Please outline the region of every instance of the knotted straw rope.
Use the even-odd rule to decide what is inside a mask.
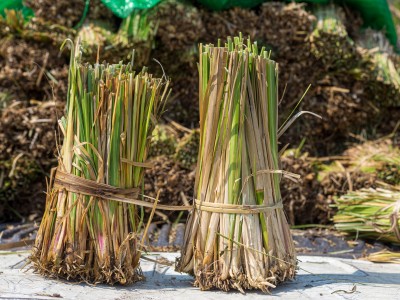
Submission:
[[[154,203],[137,199],[139,195],[140,189],[136,188],[125,189],[116,187],[86,179],[81,177],[58,170],[57,171],[54,182],[54,188],[64,189],[70,192],[77,193],[102,199],[132,204],[150,208],[154,208]],[[170,210],[181,211],[190,210],[192,206],[174,206],[157,204],[157,209],[164,210]]]
[[[64,189],[70,192],[77,193],[102,199],[127,203],[150,208],[154,208],[154,203],[137,199],[139,195],[140,189],[138,188],[131,188],[127,189],[116,187],[86,179],[72,174],[57,170],[54,182],[54,188]],[[240,205],[209,202],[205,202],[195,199],[193,206],[178,206],[157,204],[156,208],[160,210],[179,211],[187,211],[194,208],[201,211],[228,214],[257,214],[283,208],[283,203],[280,201],[272,205]],[[268,172],[273,173],[286,173],[281,171]],[[297,177],[294,173],[291,177]]]
[[[236,214],[257,214],[270,211],[277,209],[283,209],[283,204],[281,200],[273,204],[269,205],[251,205],[241,204],[241,205],[221,203],[210,202],[206,202],[195,199],[195,209],[202,211],[217,213]],[[241,194],[248,183],[251,177],[257,176],[265,174],[280,174],[291,180],[296,180],[300,178],[300,175],[289,172],[282,170],[269,170],[267,169],[263,170],[259,170],[254,174],[250,175],[243,179],[244,184],[243,185]]]
[[[282,200],[272,205],[240,205],[220,203],[208,202],[203,202],[199,200],[195,199],[195,208],[199,210],[204,211],[216,213],[235,214],[257,214],[278,209],[283,207]]]

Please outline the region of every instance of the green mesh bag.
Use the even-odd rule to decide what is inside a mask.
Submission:
[[[129,16],[133,11],[135,9],[147,9],[152,7],[159,3],[162,0],[102,0],[103,4],[107,7],[117,16],[121,18],[125,18]]]
[[[0,0],[0,14],[1,16],[5,16],[5,11],[6,9],[11,10],[17,10],[22,11],[22,13],[25,19],[27,19],[33,16],[33,11],[23,5],[22,0]]]

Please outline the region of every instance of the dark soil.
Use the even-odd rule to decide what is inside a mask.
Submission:
[[[3,109],[0,113],[0,138],[1,142],[0,147],[0,211],[2,207],[5,213],[0,215],[0,220],[11,220],[23,218],[33,213],[41,214],[44,207],[46,184],[46,177],[49,173],[50,168],[56,166],[57,162],[56,157],[56,145],[57,117],[62,114],[63,105],[58,105],[53,102],[34,102],[30,104],[22,102],[16,102]]]
[[[195,174],[194,170],[190,170],[182,167],[174,161],[173,157],[164,156],[160,156],[151,160],[154,165],[153,168],[146,170],[144,179],[145,187],[144,191],[145,195],[155,198],[157,197],[157,193],[160,192],[159,198],[160,204],[175,205],[181,206],[182,205],[187,205],[193,200],[194,184]],[[179,212],[173,211],[163,211],[162,214],[157,216],[163,218],[170,217],[170,221],[174,221],[179,214]]]

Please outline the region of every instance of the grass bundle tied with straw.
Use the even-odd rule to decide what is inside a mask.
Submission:
[[[380,104],[389,107],[393,106],[400,107],[400,73],[396,66],[394,58],[396,57],[393,47],[383,32],[370,29],[366,29],[360,36],[357,41],[363,48],[367,49],[363,59],[366,61],[367,73],[363,76],[369,81],[364,84],[370,94],[374,96],[376,101]]]
[[[200,45],[199,71],[200,75],[200,146],[196,176],[195,191],[195,207],[187,226],[182,254],[177,268],[181,271],[194,274],[196,285],[205,290],[215,287],[223,290],[236,289],[257,289],[267,291],[286,279],[294,277],[296,266],[295,249],[283,209],[280,192],[280,178],[283,172],[279,170],[278,137],[277,119],[278,115],[278,69],[277,63],[269,59],[269,53],[249,41],[246,45],[241,37],[228,40],[224,47],[215,47],[211,45]]]
[[[372,189],[363,189],[359,191],[351,192],[341,197],[336,201],[336,205],[339,210],[333,219],[336,229],[360,238],[375,240],[377,239],[383,242],[387,242],[395,244],[400,244],[400,225],[399,221],[400,215],[400,189],[393,187],[390,189],[384,188]]]
[[[139,51],[134,53],[136,63],[140,66],[142,66],[149,63],[150,53],[154,45],[155,36],[157,32],[158,26],[157,22],[150,21],[145,11],[135,10],[130,15],[122,21],[118,32],[115,37],[113,45],[106,48],[112,53],[121,56],[131,58],[132,53],[131,49],[134,48]]]
[[[66,117],[59,121],[64,140],[59,157],[59,164],[54,178],[47,193],[46,208],[37,236],[31,259],[37,272],[45,275],[95,283],[99,282],[129,284],[141,278],[139,266],[140,248],[137,234],[143,223],[143,211],[133,204],[146,205],[152,207],[152,203],[137,200],[140,194],[144,169],[149,166],[146,160],[152,130],[162,110],[168,94],[169,81],[152,77],[145,69],[136,74],[132,69],[132,64],[105,65],[101,64],[90,65],[80,63],[79,54],[79,44],[74,47],[71,40],[66,42],[72,44]]]
[[[311,53],[327,68],[331,70],[347,70],[356,66],[357,60],[355,43],[349,37],[345,26],[343,23],[345,16],[342,8],[331,5],[322,7],[319,6],[313,11],[317,18],[314,31],[310,36],[311,48]]]

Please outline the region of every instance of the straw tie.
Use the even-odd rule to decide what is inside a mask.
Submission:
[[[195,199],[195,208],[201,211],[204,211],[216,213],[221,213],[230,214],[228,213],[237,214],[257,214],[266,212],[271,211],[277,209],[282,209],[283,205],[282,200],[272,205],[239,205],[223,203],[205,202]]]
[[[116,187],[86,179],[72,174],[57,170],[54,182],[54,188],[64,189],[70,192],[77,193],[102,199],[105,200],[109,200],[142,206],[150,208],[154,208],[154,202],[150,202],[137,199],[139,195],[140,189],[138,188],[129,188],[127,189]],[[157,204],[157,209],[164,210],[168,210],[185,211],[190,210],[193,206],[177,206]]]

